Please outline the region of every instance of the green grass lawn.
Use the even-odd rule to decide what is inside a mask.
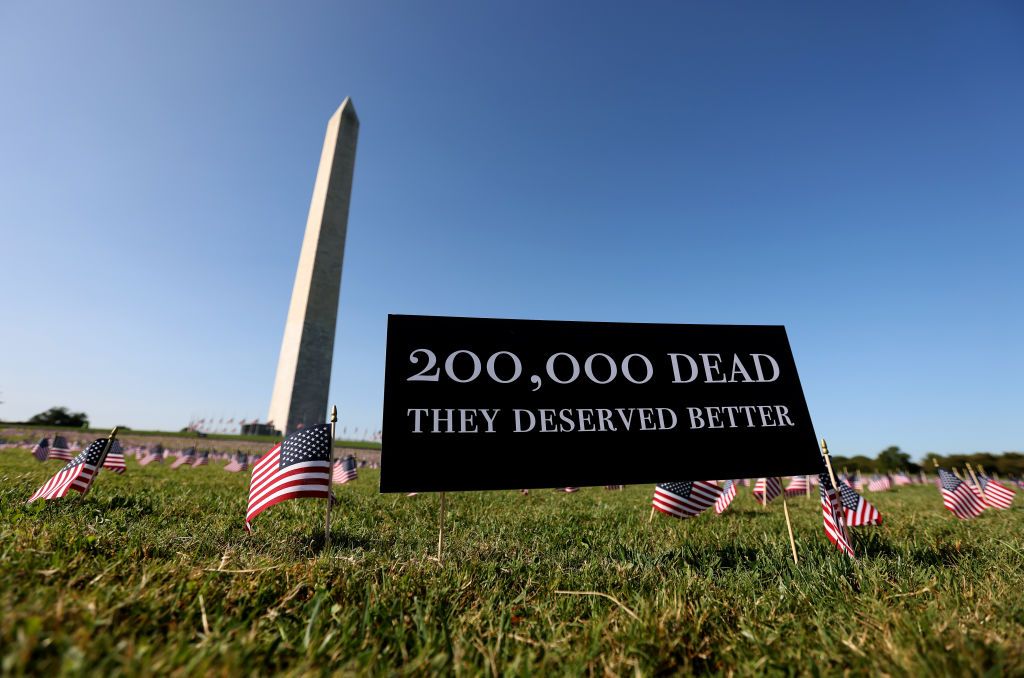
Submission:
[[[550,491],[449,494],[445,561],[436,562],[438,497],[379,495],[376,472],[362,470],[358,481],[338,488],[331,547],[323,550],[323,501],[299,500],[274,507],[257,518],[252,536],[242,527],[249,474],[227,474],[215,466],[171,471],[165,465],[140,468],[131,459],[126,476],[101,473],[90,495],[25,506],[26,498],[60,467],[58,462],[37,463],[26,451],[0,451],[0,673],[188,674],[347,673],[410,674],[651,674],[672,672],[937,675],[1024,674],[1024,500],[1018,495],[1015,508],[963,523],[943,509],[935,487],[914,487],[868,496],[884,514],[885,526],[856,530],[857,562],[842,557],[823,536],[818,498],[790,500],[801,564],[793,565],[779,499],[763,511],[745,489],[726,513],[682,521],[660,516],[648,523],[652,487],[636,486],[617,493],[590,487],[570,496]],[[570,595],[555,591],[600,592],[616,598]]]

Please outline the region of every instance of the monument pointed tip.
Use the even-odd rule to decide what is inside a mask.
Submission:
[[[354,104],[351,98],[347,96],[340,105],[334,115],[341,116],[349,116],[357,121],[358,121],[358,116],[355,109]]]

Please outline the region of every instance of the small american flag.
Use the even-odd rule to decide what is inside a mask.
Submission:
[[[107,469],[119,474],[124,474],[126,471],[126,462],[123,449],[116,438],[111,444],[108,454],[103,464],[103,468]]]
[[[269,507],[286,500],[305,497],[328,498],[331,468],[332,451],[330,425],[325,424],[299,430],[264,455],[253,467],[246,516],[246,527],[250,532],[253,519]]]
[[[962,520],[974,518],[982,514],[985,509],[984,501],[972,492],[966,484],[944,469],[939,468],[938,473],[940,485],[940,492],[942,496],[944,506]]]
[[[67,441],[63,436],[55,435],[48,458],[56,460],[68,461],[72,460],[71,449]]]
[[[845,522],[849,526],[882,525],[882,518],[880,512],[872,505],[840,479],[837,479],[840,500],[845,512]]]
[[[752,493],[759,503],[766,503],[770,502],[775,498],[781,495],[782,491],[781,480],[776,476],[771,478],[759,478],[754,486]],[[767,487],[767,494],[765,499],[766,489]]]
[[[819,490],[823,515],[824,530],[827,537],[836,547],[840,551],[853,559],[855,556],[845,523],[844,512],[838,500],[830,479],[827,474],[819,474]]]
[[[715,502],[715,510],[718,515],[725,511],[736,496],[737,492],[738,481],[734,480],[728,480],[725,485],[720,495]]]
[[[564,493],[574,493],[579,491],[581,489],[578,487],[563,487],[565,488],[561,488],[557,491],[560,491]]]
[[[96,475],[107,440],[105,437],[95,441],[66,465],[51,478],[29,498],[28,504],[40,498],[47,500],[63,497],[71,490],[77,491],[84,495],[88,492]]]
[[[1015,494],[1012,489],[988,477],[982,471],[978,471],[977,476],[984,499],[989,506],[999,509],[1008,509],[1012,506]]]
[[[786,496],[797,496],[807,494],[809,487],[808,478],[805,476],[795,476],[785,489]]]
[[[239,472],[247,469],[248,463],[248,456],[239,451],[235,455],[232,461],[227,464],[224,468],[225,471],[232,472]]]
[[[178,458],[174,461],[170,467],[172,469],[176,469],[182,466],[190,467],[195,459],[196,451],[194,447],[192,447],[179,454]]]
[[[333,482],[339,484],[344,484],[356,479],[358,476],[357,465],[354,455],[350,455],[334,464],[333,472]]]
[[[50,451],[49,440],[44,437],[39,440],[32,450],[32,454],[39,462],[43,462],[47,460]]]
[[[150,446],[147,451],[146,455],[139,460],[139,466],[145,466],[153,462],[162,463],[163,459],[164,449],[162,445],[157,443]]]
[[[722,489],[712,481],[685,481],[658,484],[655,488],[652,504],[654,508],[663,513],[680,518],[684,518],[696,516],[714,504],[722,493]]]
[[[905,486],[913,484],[913,482],[909,476],[905,472],[900,472],[893,476],[893,483],[897,486]]]
[[[868,491],[874,492],[887,491],[891,489],[891,481],[888,475],[877,475],[872,478],[867,487]]]
[[[209,459],[210,453],[208,450],[200,452],[193,462],[191,466],[196,467],[204,466],[209,464]]]

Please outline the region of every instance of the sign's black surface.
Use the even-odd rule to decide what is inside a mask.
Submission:
[[[812,474],[822,468],[816,440],[784,327],[564,322],[391,315],[388,324],[381,492],[444,491],[580,486]]]

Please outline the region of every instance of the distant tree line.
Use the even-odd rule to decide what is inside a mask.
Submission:
[[[1016,452],[1008,452],[1000,454],[981,452],[967,454],[939,455],[935,453],[927,453],[923,463],[919,464],[911,461],[910,455],[904,452],[897,446],[891,446],[880,452],[874,459],[864,455],[848,457],[835,455],[831,457],[833,466],[838,469],[846,468],[851,471],[855,470],[864,473],[891,473],[901,471],[916,473],[920,471],[934,472],[933,460],[945,468],[963,468],[967,462],[976,468],[980,467],[1003,476],[1024,476],[1024,453]]]
[[[49,409],[32,417],[25,423],[36,425],[42,425],[66,427],[77,427],[88,428],[88,415],[83,412],[71,412],[67,407],[57,406]]]

